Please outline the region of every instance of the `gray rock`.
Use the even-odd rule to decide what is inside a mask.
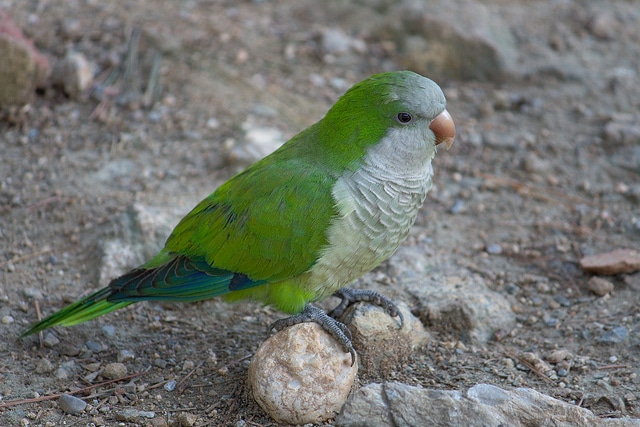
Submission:
[[[81,399],[67,394],[62,394],[58,400],[59,408],[64,412],[68,414],[76,414],[82,412],[87,407],[87,403]]]
[[[60,341],[52,332],[48,332],[45,336],[43,340],[43,342],[46,347],[52,348],[56,346],[60,343]]]
[[[125,214],[119,216],[116,233],[117,237],[102,242],[102,258],[98,267],[99,275],[99,283],[105,287],[111,280],[154,256],[161,248],[174,227],[185,212],[180,209],[163,207],[163,208],[134,203]]]
[[[122,274],[130,268],[141,263],[139,257],[135,252],[132,246],[119,239],[105,241],[102,245],[102,255],[100,264],[98,281],[101,286],[106,286],[114,278]]]
[[[40,359],[36,365],[35,372],[38,374],[50,373],[51,372],[55,369],[54,365],[47,359]]]
[[[640,141],[640,118],[637,114],[623,113],[617,113],[604,125],[603,132],[603,137],[606,143],[610,144],[637,145]],[[634,81],[637,81],[637,77],[634,76]]]
[[[101,343],[91,340],[89,340],[85,342],[85,346],[88,347],[86,348],[93,352],[98,352],[102,351],[103,347]]]
[[[120,421],[133,422],[137,420],[141,415],[139,410],[133,409],[122,409],[124,410],[116,411],[115,414],[115,418]]]
[[[515,316],[507,299],[502,295],[489,289],[482,277],[475,275],[464,277],[450,276],[444,277],[440,276],[417,278],[405,284],[409,290],[418,300],[417,313],[424,325],[443,330],[447,330],[474,344],[483,345],[493,338],[495,332],[503,330],[511,330],[515,325]]]
[[[381,384],[376,383],[365,386],[352,394],[336,419],[336,426],[341,427],[431,426],[466,427],[531,426],[529,425],[562,427],[577,426],[640,426],[640,419],[601,419],[588,410],[550,397],[528,388],[520,388],[508,391],[489,384],[479,384],[471,388],[465,394],[458,391],[427,389],[395,382]]]
[[[63,366],[61,366],[56,370],[55,377],[60,380],[68,380],[71,375],[71,373],[69,369]]]
[[[250,165],[274,151],[284,143],[282,132],[275,128],[256,126],[246,121],[242,126],[244,133],[244,141],[233,144],[229,151],[227,160],[229,164],[245,167]]]
[[[517,51],[515,41],[510,29],[500,16],[499,11],[474,0],[466,0],[450,1],[406,0],[390,9],[395,16],[389,18],[389,22],[395,22],[396,26],[393,30],[402,52],[402,61],[406,67],[423,74],[450,79],[468,79],[484,81],[502,81],[517,68]]]
[[[115,327],[111,325],[103,325],[101,328],[102,331],[104,335],[110,338],[115,337],[116,333]]]
[[[27,288],[23,290],[23,292],[24,296],[30,299],[32,299],[43,300],[43,296],[42,291],[36,288]]]
[[[492,243],[487,245],[486,250],[487,253],[493,255],[498,255],[502,253],[502,248],[500,244],[494,243]]]
[[[367,46],[365,41],[348,35],[341,29],[337,28],[324,28],[320,30],[318,35],[321,54],[325,63],[346,65],[358,63],[362,54],[366,52]]]
[[[323,28],[319,33],[321,49],[326,54],[343,54],[349,51],[354,43],[354,39],[350,37],[342,30],[338,28]]]
[[[123,362],[130,361],[135,359],[135,354],[133,351],[124,349],[119,351],[118,352],[117,357],[117,361],[119,362]]]
[[[107,379],[118,379],[123,377],[127,375],[127,367],[121,363],[116,362],[114,363],[110,363],[105,366],[102,375]]]
[[[400,302],[398,307],[404,318],[404,322],[401,328],[398,317],[394,318],[389,315],[380,307],[368,303],[356,304],[349,308],[342,319],[352,332],[352,341],[355,349],[362,349],[359,362],[360,368],[364,371],[373,374],[382,371],[396,370],[411,357],[412,353],[429,342],[430,336],[418,318],[413,315],[406,303]]]
[[[163,387],[165,390],[170,392],[174,390],[176,390],[175,389],[177,385],[177,381],[174,379],[172,379],[168,381],[167,382]]]
[[[617,326],[601,335],[597,340],[600,344],[617,344],[622,342],[628,337],[629,331],[627,327],[623,326]]]

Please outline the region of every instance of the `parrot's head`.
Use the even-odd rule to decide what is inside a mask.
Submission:
[[[431,80],[411,71],[401,71],[376,74],[350,88],[334,105],[328,112],[320,124],[321,134],[321,142],[346,165],[357,160],[366,154],[370,147],[392,138],[398,150],[407,152],[424,150],[429,160],[434,156],[436,145],[444,143],[448,149],[452,145],[455,135],[455,125],[446,108],[446,99],[440,87]]]

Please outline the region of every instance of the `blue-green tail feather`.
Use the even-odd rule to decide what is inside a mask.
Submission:
[[[231,291],[245,289],[265,283],[265,281],[253,281],[245,275],[211,267],[208,263],[202,260],[195,260],[180,256],[176,256],[164,264],[154,268],[137,268],[115,279],[106,287],[70,305],[34,324],[20,336],[26,336],[54,326],[71,326],[87,321],[139,301],[147,300],[189,302],[207,299],[226,294]]]

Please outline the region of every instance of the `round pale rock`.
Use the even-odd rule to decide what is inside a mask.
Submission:
[[[357,373],[357,361],[352,367],[351,357],[336,340],[316,323],[304,323],[289,327],[275,334],[261,344],[251,362],[248,375],[249,383],[256,401],[273,419],[279,422],[293,424],[321,423],[336,416],[347,399]]]
[[[54,84],[60,86],[67,95],[73,99],[81,99],[82,96],[88,89],[93,82],[94,66],[91,62],[87,60],[85,56],[77,52],[69,52],[64,59],[55,64],[51,77]]]

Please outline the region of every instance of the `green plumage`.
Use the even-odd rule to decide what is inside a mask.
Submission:
[[[342,219],[341,204],[333,192],[337,182],[357,172],[370,148],[379,142],[393,128],[403,128],[396,119],[397,112],[414,109],[417,116],[430,120],[444,109],[444,98],[439,88],[429,80],[408,71],[376,75],[354,86],[334,105],[323,119],[295,136],[280,148],[223,184],[181,220],[167,240],[164,249],[150,261],[114,280],[106,287],[68,306],[30,327],[23,336],[57,325],[66,326],[78,324],[141,300],[194,301],[225,295],[230,300],[250,298],[274,305],[282,311],[293,313],[301,311],[307,302],[323,297],[335,290],[334,284],[323,290],[312,270],[319,259],[335,249],[330,246],[328,230]],[[413,94],[417,83],[428,98],[433,91],[433,99],[415,101]],[[424,138],[430,138],[435,151],[435,143],[426,123]],[[341,274],[350,280],[356,279],[348,274]]]

